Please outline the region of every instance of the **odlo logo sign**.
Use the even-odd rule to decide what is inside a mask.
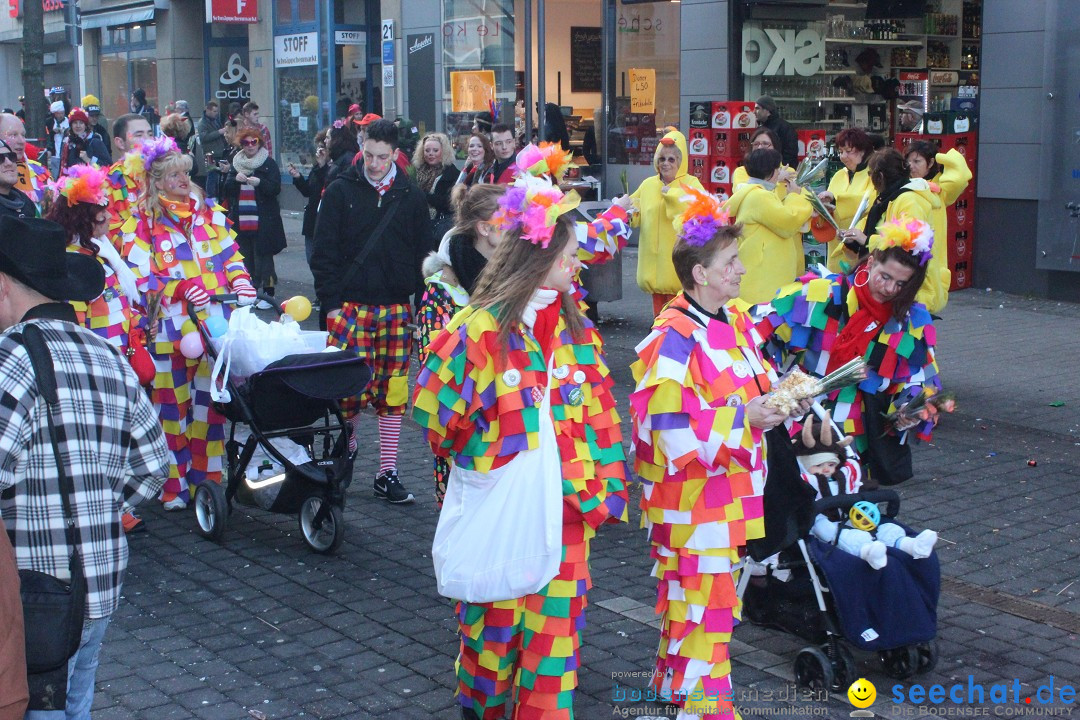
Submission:
[[[241,63],[241,56],[237,53],[233,53],[228,60],[226,71],[220,75],[219,80],[222,86],[235,85],[239,87],[228,89],[220,89],[215,92],[215,97],[220,100],[249,99],[251,95],[249,71]]]
[[[791,29],[782,30],[748,27],[743,29],[742,60],[742,71],[744,75],[755,76],[793,75],[812,76],[824,70],[825,39],[816,31],[808,29],[798,31]]]

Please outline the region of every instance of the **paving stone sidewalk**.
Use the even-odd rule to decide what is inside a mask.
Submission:
[[[300,539],[295,518],[238,507],[221,546],[198,537],[192,513],[166,513],[156,506],[144,509],[150,533],[134,538],[124,597],[103,645],[94,720],[189,718],[457,718],[452,695],[456,627],[449,602],[436,594],[429,552],[436,519],[430,487],[430,456],[417,427],[408,422],[402,437],[401,475],[419,502],[395,508],[373,498],[370,490],[377,460],[374,419],[368,417],[361,430],[362,447],[345,514],[348,535],[335,557],[311,554]],[[935,670],[900,686],[962,683],[1019,683],[1019,704],[1009,702],[1009,711],[1064,710],[1067,706],[1023,702],[1053,677],[1058,687],[1080,681],[1080,586],[1077,569],[1080,564],[1080,382],[1062,361],[1080,351],[1080,309],[982,291],[955,293],[939,326],[941,370],[961,407],[916,454],[917,477],[899,487],[907,524],[938,529],[944,587],[939,608],[940,663]],[[628,525],[603,529],[592,550],[593,577],[575,710],[578,718],[665,716],[666,706],[618,699],[620,691],[643,687],[657,643],[647,544],[635,509]],[[732,643],[733,673],[744,718],[765,713],[847,718],[852,708],[845,698],[793,699],[791,663],[805,642],[749,623],[738,626]],[[634,345],[648,332],[649,308],[632,281],[636,255],[630,248],[624,261],[624,302],[601,307],[604,333],[624,420]],[[879,699],[872,709],[880,717],[918,715],[916,705],[891,702],[893,681],[884,676],[875,657],[859,654],[860,669],[876,684]],[[295,241],[278,259],[282,296],[311,290],[301,244]],[[289,216],[286,227],[295,238],[299,221]],[[1004,706],[986,705],[987,714],[1001,716]]]

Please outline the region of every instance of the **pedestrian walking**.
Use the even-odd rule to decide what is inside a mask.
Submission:
[[[110,223],[110,234],[114,235],[118,233],[130,215],[131,207],[144,190],[145,176],[142,158],[137,152],[142,145],[153,138],[152,126],[144,116],[130,113],[120,116],[113,124],[113,146],[117,160],[109,167],[108,178],[110,187],[108,205],[111,218]],[[128,163],[127,153],[136,151]]]
[[[252,127],[238,131],[237,140],[240,151],[233,156],[230,170],[225,179],[222,194],[229,204],[229,217],[236,232],[236,241],[255,287],[267,295],[274,296],[277,280],[274,257],[288,246],[282,221],[279,199],[281,188],[280,168],[262,145],[262,135]],[[261,299],[255,306],[260,309],[270,309],[270,302]]]
[[[100,649],[110,618],[118,606],[129,552],[119,516],[124,500],[136,504],[157,495],[166,472],[168,455],[159,420],[130,366],[105,340],[79,326],[68,300],[88,301],[101,294],[104,279],[101,264],[92,257],[67,253],[64,229],[47,220],[0,217],[0,373],[5,378],[6,414],[0,433],[0,513],[10,535],[20,570],[40,572],[86,590],[77,609],[83,618],[81,638],[73,655],[54,671],[31,674],[29,720],[43,720],[56,717],[89,718]],[[45,649],[36,642],[27,644],[30,655]],[[63,627],[56,617],[56,632]]]
[[[83,109],[77,107],[72,109],[68,116],[69,127],[62,142],[60,167],[62,174],[73,166],[81,164],[109,166],[112,162],[112,158],[103,140],[91,131],[89,118]]]
[[[680,291],[680,284],[672,263],[671,255],[676,239],[674,223],[686,208],[687,187],[704,191],[698,179],[688,173],[687,147],[685,137],[678,130],[670,130],[658,143],[652,163],[658,174],[644,180],[631,197],[638,212],[632,217],[632,225],[639,227],[639,253],[637,269],[637,285],[646,293],[652,295],[654,316]]]
[[[315,245],[311,263],[316,293],[322,309],[326,310],[330,344],[367,358],[373,369],[372,383],[359,397],[344,399],[341,404],[354,427],[350,448],[355,450],[359,410],[372,404],[378,417],[380,456],[378,473],[373,484],[375,495],[392,503],[412,503],[415,497],[403,486],[397,471],[398,448],[402,421],[408,402],[408,371],[411,341],[410,295],[418,302],[423,292],[422,261],[434,247],[425,196],[396,164],[398,130],[390,120],[376,120],[367,127],[362,154],[326,188],[315,228]]]
[[[761,96],[756,100],[755,114],[759,125],[772,130],[779,139],[780,147],[775,148],[781,153],[783,164],[793,168],[798,162],[798,136],[795,130],[787,121],[780,117],[779,108],[775,100],[769,96]]]
[[[564,214],[576,204],[540,179],[528,186],[524,178],[503,196],[500,222],[504,236],[483,272],[471,300],[432,341],[414,393],[414,418],[425,428],[432,449],[451,463],[450,479],[433,550],[441,593],[455,598],[460,640],[457,662],[457,698],[464,719],[501,718],[509,702],[515,718],[571,719],[589,579],[589,545],[601,524],[625,521],[627,496],[619,421],[598,330],[583,316],[571,292],[579,264],[574,221]],[[522,546],[529,562],[514,562]]]

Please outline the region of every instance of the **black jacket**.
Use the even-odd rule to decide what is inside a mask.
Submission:
[[[382,198],[364,176],[362,165],[349,167],[330,183],[324,192],[315,227],[313,253],[310,265],[314,279],[315,290],[322,307],[328,311],[339,308],[346,302],[380,305],[407,303],[411,294],[422,295],[424,288],[421,267],[424,258],[434,247],[426,197],[405,173],[398,171],[393,184]],[[364,262],[343,287],[342,279],[351,269],[355,259],[382,218],[396,204],[400,204],[391,220]]]
[[[780,150],[784,164],[793,168],[798,165],[798,137],[794,128],[786,121],[774,114],[770,114],[769,118],[762,124],[777,134],[781,144]]]
[[[37,216],[37,209],[30,197],[18,189],[13,187],[9,190],[9,194],[3,198],[20,209],[9,208],[6,204],[0,203],[0,216],[9,216],[23,218],[33,218]]]
[[[278,167],[273,158],[269,158],[255,171],[254,176],[261,181],[254,189],[258,215],[258,230],[255,239],[255,250],[261,255],[269,254],[275,255],[286,248],[287,242],[282,220],[279,199],[281,188],[281,180]],[[241,184],[236,180],[237,172],[236,168],[232,167],[224,183],[222,196],[228,199],[230,204],[229,217],[235,224],[238,220],[238,209]]]
[[[306,237],[313,237],[318,209],[323,191],[325,187],[330,166],[329,161],[326,165],[320,166],[316,163],[306,179],[301,175],[293,179],[294,186],[307,200],[303,217],[302,234]]]
[[[456,166],[452,164],[445,167],[443,172],[433,185],[431,192],[426,193],[427,201],[430,207],[434,208],[438,216],[453,214],[453,209],[451,205],[451,191],[455,185],[460,172]]]

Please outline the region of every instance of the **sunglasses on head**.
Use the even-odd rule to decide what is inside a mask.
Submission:
[[[18,160],[18,157],[16,153],[12,151],[6,152],[0,152],[0,165],[5,161],[9,161],[14,164],[17,164]]]
[[[248,138],[241,141],[241,144],[246,147],[250,147],[259,145],[259,141],[255,139]]]

